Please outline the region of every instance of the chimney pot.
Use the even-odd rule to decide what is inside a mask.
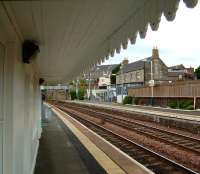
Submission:
[[[152,58],[159,58],[159,51],[157,47],[154,47],[152,51]]]
[[[125,65],[127,65],[129,62],[128,58],[123,58],[125,59],[121,62]]]

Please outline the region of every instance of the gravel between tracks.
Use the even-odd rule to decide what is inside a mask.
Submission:
[[[95,118],[86,114],[81,114],[81,117],[93,121],[98,124],[102,125],[102,126],[130,139],[138,143],[143,145],[148,148],[153,150],[158,153],[163,155],[177,162],[182,164],[187,167],[199,172],[200,172],[200,156],[196,154],[191,152],[187,152],[187,150],[180,149],[171,145],[168,144],[151,138],[140,134],[110,123],[102,121],[101,119],[97,118]],[[177,131],[170,128],[166,128],[169,129],[170,131],[174,131],[177,132]],[[179,133],[183,133],[184,132],[179,130],[178,129]],[[199,135],[195,136],[192,137],[200,138],[199,137]],[[157,128],[159,126],[157,125],[156,125]],[[153,126],[154,125],[155,126],[155,124],[151,125]],[[163,126],[160,127],[164,128]],[[187,134],[190,135],[190,134],[191,133]]]

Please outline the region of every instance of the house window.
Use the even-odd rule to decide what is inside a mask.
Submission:
[[[139,80],[140,78],[140,72],[136,72],[136,79]]]
[[[121,83],[123,83],[123,75],[121,75]]]
[[[126,74],[124,74],[124,81],[126,81]]]
[[[119,78],[119,82],[122,83],[122,75],[120,75]]]

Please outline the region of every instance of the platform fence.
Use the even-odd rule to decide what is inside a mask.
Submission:
[[[194,104],[194,108],[200,108],[200,80],[194,80],[190,81],[180,81],[173,83],[165,85],[157,85],[153,87],[145,86],[146,87],[132,88],[128,89],[128,95],[136,97],[138,100],[138,104],[142,104],[147,105],[151,103],[151,104],[161,106],[168,106],[169,102],[176,100],[179,102],[179,101],[188,100],[193,102]],[[152,100],[153,98],[153,102],[152,104]]]

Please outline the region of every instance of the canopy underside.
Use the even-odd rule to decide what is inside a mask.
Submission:
[[[6,12],[14,27],[20,40],[30,39],[35,40],[40,44],[40,52],[36,59],[36,63],[40,76],[50,83],[61,83],[71,79],[86,71],[91,67],[109,57],[109,55],[113,56],[115,52],[119,53],[121,48],[126,49],[129,39],[132,44],[135,43],[138,32],[141,38],[145,38],[148,25],[150,25],[152,30],[157,30],[162,14],[164,14],[167,20],[171,21],[175,18],[176,12],[178,8],[179,0],[90,0],[46,1],[40,0],[42,1],[8,1],[0,2]],[[191,8],[195,6],[198,0],[183,0],[187,7]]]

